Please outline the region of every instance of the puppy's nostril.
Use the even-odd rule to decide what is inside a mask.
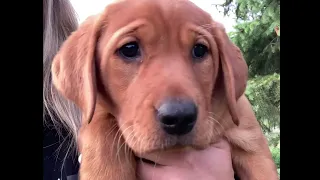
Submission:
[[[161,121],[162,123],[166,125],[171,126],[175,125],[177,123],[177,119],[173,116],[164,116]]]
[[[195,119],[194,115],[190,115],[186,116],[184,122],[185,120],[185,124],[186,122],[189,126],[190,125],[195,123],[194,117]]]
[[[185,100],[170,100],[165,102],[158,108],[157,115],[158,119],[160,122],[162,127],[168,134],[181,135],[185,134],[191,131],[192,130],[197,118],[197,108],[195,104],[191,101]]]

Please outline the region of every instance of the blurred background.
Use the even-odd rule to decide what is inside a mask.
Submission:
[[[246,91],[246,95],[250,101],[264,133],[268,140],[270,149],[277,166],[279,175],[280,175],[280,0],[190,0],[201,8],[211,14],[213,19],[223,24],[225,27],[231,40],[242,50],[244,57],[249,67],[249,80]],[[112,2],[112,0],[70,0],[77,12],[80,23],[89,16],[102,11],[108,3]]]

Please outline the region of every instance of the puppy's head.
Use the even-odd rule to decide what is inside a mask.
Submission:
[[[108,6],[101,15],[88,19],[65,43],[53,62],[53,81],[58,90],[66,97],[75,102],[83,110],[84,122],[90,121],[95,111],[95,106],[99,106],[108,113],[112,114],[117,119],[118,125],[127,143],[138,154],[180,146],[205,147],[231,123],[238,124],[238,119],[235,108],[236,100],[244,93],[247,77],[247,67],[239,49],[232,44],[222,26],[212,20],[208,14],[187,0],[146,0],[140,1],[128,0],[120,1]],[[221,118],[227,113],[231,115],[230,121]]]

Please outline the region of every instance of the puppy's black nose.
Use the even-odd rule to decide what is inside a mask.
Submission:
[[[197,108],[195,104],[191,101],[187,100],[176,99],[174,100],[169,100],[164,102],[157,110],[157,117],[160,122],[162,127],[166,133],[173,135],[183,135],[189,133],[193,128],[195,124],[197,117]]]

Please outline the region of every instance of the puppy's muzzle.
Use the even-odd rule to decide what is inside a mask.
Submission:
[[[175,135],[179,136],[184,135],[190,132],[193,128],[196,122],[198,113],[197,107],[193,101],[185,99],[171,99],[165,101],[161,104],[157,110],[156,114],[162,128],[165,132],[171,135]]]

